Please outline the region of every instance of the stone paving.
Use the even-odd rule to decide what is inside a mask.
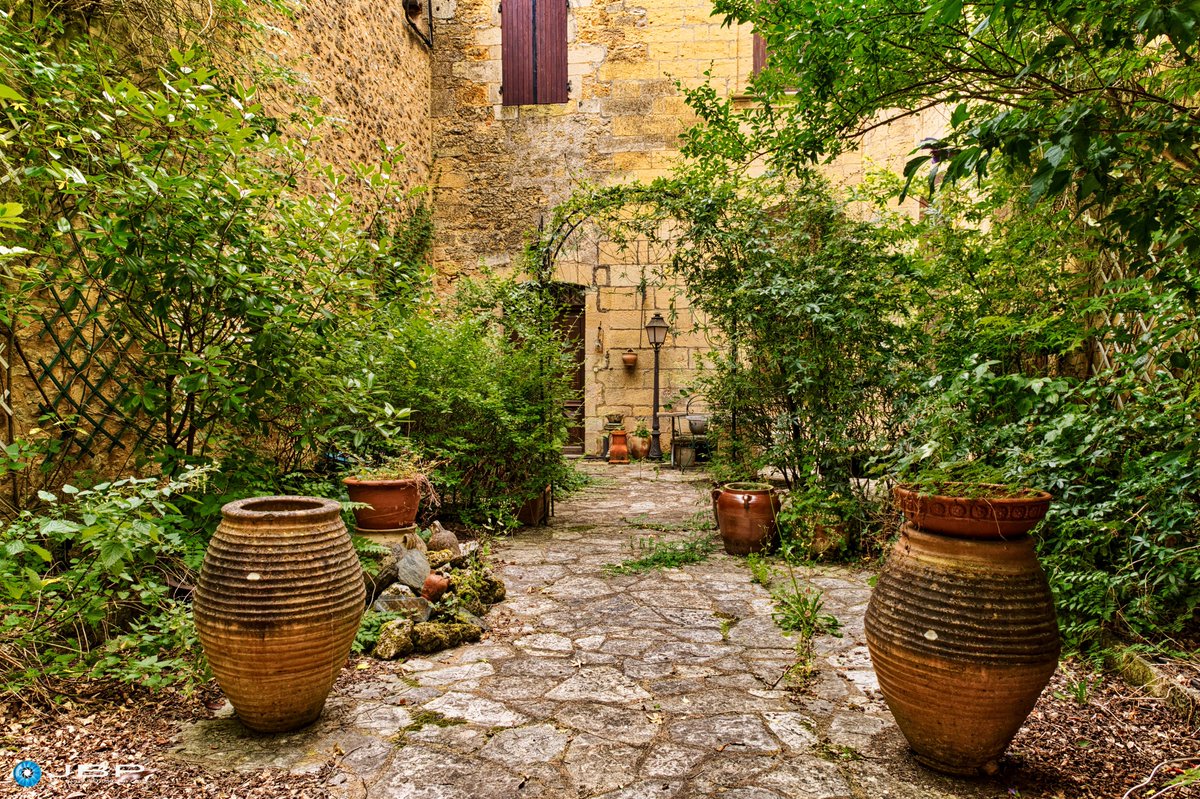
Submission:
[[[842,637],[820,636],[815,642],[817,674],[803,690],[788,690],[784,675],[796,661],[795,644],[772,622],[773,600],[764,588],[752,582],[744,561],[719,553],[700,564],[637,575],[608,576],[601,567],[631,557],[633,540],[658,533],[648,527],[697,522],[711,510],[703,474],[587,463],[600,482],[562,503],[549,528],[524,530],[494,546],[493,563],[508,587],[508,599],[486,617],[493,630],[481,642],[429,657],[374,667],[339,682],[321,720],[301,733],[256,737],[231,718],[188,725],[181,734],[176,756],[229,768],[281,767],[302,773],[336,760],[330,793],[348,799],[482,799],[517,797],[632,799],[706,797],[734,799],[1003,796],[995,785],[951,780],[921,769],[912,760],[880,696],[862,638],[869,574],[833,568],[804,572],[803,581],[824,591],[826,609],[843,622]]]

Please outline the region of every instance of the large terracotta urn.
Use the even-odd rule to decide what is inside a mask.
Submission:
[[[908,523],[892,551],[870,599],[865,621],[868,647],[884,698],[920,762],[937,770],[962,775],[995,772],[998,760],[1030,712],[1055,669],[1061,647],[1052,595],[1046,577],[1036,557],[1033,539],[1027,535],[988,539],[957,537],[921,530]]]
[[[415,522],[420,504],[420,482],[418,478],[382,479],[365,479],[351,476],[343,479],[350,501],[371,506],[356,508],[354,512],[356,525],[360,531],[398,531],[410,528]]]
[[[339,670],[345,663],[364,610],[365,590],[362,570],[336,501],[311,497],[277,496],[239,500],[223,506],[223,517],[207,549],[195,594],[194,613],[197,630],[215,677],[244,725],[260,732],[281,732],[304,726],[318,717]]]
[[[771,485],[764,483],[741,482],[725,484],[718,492],[714,490],[716,516],[725,551],[732,555],[744,555],[769,550],[774,544],[776,533],[776,522],[782,502]]]

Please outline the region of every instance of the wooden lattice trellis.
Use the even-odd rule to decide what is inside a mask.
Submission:
[[[61,428],[64,446],[58,457],[65,459],[113,454],[116,450],[135,451],[151,432],[149,422],[128,408],[132,393],[122,367],[126,354],[126,345],[104,313],[104,295],[85,292],[79,285],[62,289],[50,287],[37,317],[36,352],[45,354],[29,354],[27,348],[18,344],[16,351],[39,398],[38,407],[39,416],[52,418]]]
[[[1154,329],[1154,320],[1147,320],[1142,313],[1127,315],[1122,312],[1105,309],[1099,314],[1098,327],[1105,329],[1124,329],[1130,332],[1135,340],[1146,336]],[[1120,355],[1129,353],[1134,349],[1133,345],[1124,345],[1110,336],[1096,336],[1093,340],[1091,366],[1093,373],[1117,369],[1117,360]],[[1129,269],[1112,251],[1104,251],[1099,260],[1097,290],[1101,292],[1109,291],[1109,286],[1130,278]],[[1153,363],[1144,371],[1147,378],[1153,375]]]

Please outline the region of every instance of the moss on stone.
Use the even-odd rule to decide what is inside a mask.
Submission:
[[[447,622],[427,622],[414,625],[413,632],[413,641],[416,652],[430,653],[453,647],[465,642],[474,642],[480,640],[482,633],[481,629],[470,624]]]

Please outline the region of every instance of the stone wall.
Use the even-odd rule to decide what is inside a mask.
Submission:
[[[604,185],[665,175],[679,157],[679,135],[695,121],[675,80],[690,88],[708,78],[723,96],[741,95],[752,71],[753,43],[750,29],[723,27],[705,0],[571,1],[568,25],[569,102],[562,104],[511,107],[502,105],[500,0],[435,0],[433,8],[437,38],[432,67],[433,190],[436,233],[433,258],[443,286],[485,267],[502,271],[516,268],[528,237],[550,218],[551,209],[583,181]],[[585,451],[596,454],[605,414],[622,413],[630,429],[651,416],[653,355],[642,328],[656,310],[672,320],[673,334],[661,352],[661,392],[666,399],[693,382],[703,356],[713,345],[677,287],[647,285],[664,256],[636,246],[623,253],[605,242],[583,241],[559,257],[555,278],[586,288]],[[912,117],[875,131],[864,139],[862,150],[839,159],[827,169],[836,183],[854,182],[871,165],[897,167],[926,134],[927,119]],[[625,369],[620,356],[629,347],[638,352],[638,366]]]
[[[331,121],[315,151],[321,159],[345,170],[355,163],[376,163],[383,157],[380,144],[401,148],[408,187],[428,184],[431,164],[430,93],[430,50],[407,22],[403,3],[373,3],[362,0],[307,0],[292,19],[280,22],[281,34],[268,38],[266,49],[282,66],[295,70],[304,82],[299,91],[323,98],[322,113]],[[414,21],[426,28],[423,12]]]

